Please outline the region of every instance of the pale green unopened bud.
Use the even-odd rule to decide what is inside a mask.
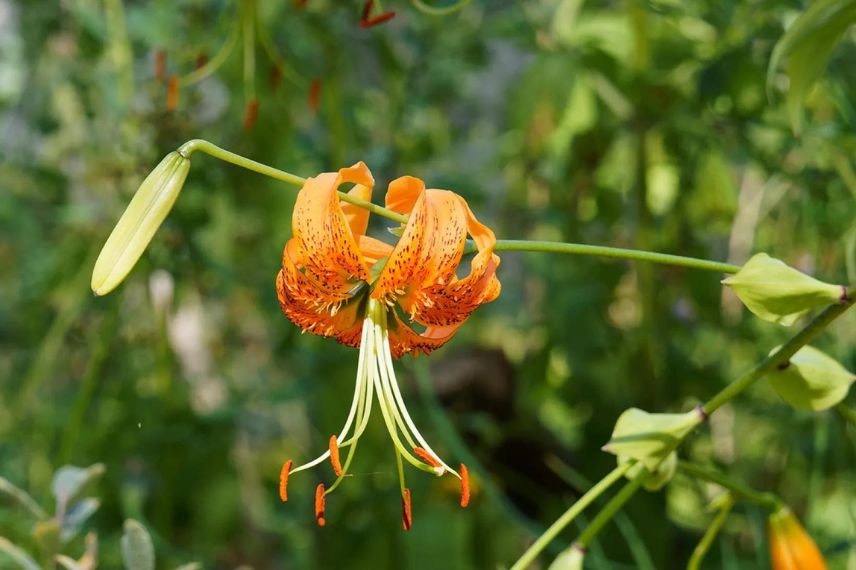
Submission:
[[[700,409],[681,414],[650,413],[637,408],[630,408],[621,414],[616,423],[610,441],[601,449],[626,460],[637,460],[653,472],[668,456],[683,438],[704,421],[705,417]]]
[[[144,180],[107,240],[95,264],[92,277],[91,286],[96,295],[105,295],[119,285],[131,270],[138,260],[176,201],[189,171],[190,161],[177,152],[171,152],[161,162]]]
[[[677,470],[678,459],[676,451],[671,451],[666,458],[658,463],[643,481],[642,486],[649,491],[657,491],[664,487],[673,477]],[[646,465],[642,462],[638,462],[624,473],[627,479],[635,479],[639,472]],[[629,456],[619,455],[616,462],[620,465],[632,460]]]
[[[840,301],[846,290],[841,286],[826,283],[811,277],[764,253],[754,255],[736,274],[723,280],[722,283],[731,287],[739,298],[753,314],[765,320],[788,326],[792,325],[797,319],[812,309]]]
[[[551,564],[547,570],[582,570],[585,555],[585,551],[581,546],[574,544],[559,554],[559,555]]]
[[[770,383],[778,394],[793,407],[800,409],[818,411],[827,409],[841,402],[847,395],[851,384],[856,380],[856,376],[845,368],[840,363],[823,352],[810,346],[804,346],[792,356],[790,361],[769,375]]]

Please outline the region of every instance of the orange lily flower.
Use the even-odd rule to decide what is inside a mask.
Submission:
[[[395,375],[392,360],[408,353],[427,354],[446,343],[479,305],[495,300],[501,289],[495,273],[500,261],[493,251],[496,239],[493,232],[477,220],[463,198],[449,190],[426,189],[423,181],[406,175],[391,182],[386,197],[386,208],[410,216],[395,247],[365,234],[370,214],[366,209],[340,201],[337,191],[341,184],[354,183],[349,195],[369,201],[375,180],[362,161],[351,167],[307,179],[297,198],[293,215],[293,236],[286,244],[276,284],[279,301],[284,314],[303,331],[330,337],[360,350],[353,401],[342,431],[330,438],[329,449],[314,460],[292,469],[290,460],[281,469],[280,496],[285,502],[288,476],[329,459],[337,479],[328,489],[319,484],[316,494],[316,520],[323,526],[325,498],[338,486],[348,471],[357,442],[367,426],[375,396],[397,454],[404,529],[409,530],[412,523],[410,492],[405,486],[402,459],[419,469],[440,476],[448,473],[461,480],[462,507],[470,500],[467,470],[462,464],[460,473],[441,460],[417,429],[405,405]],[[466,277],[458,278],[456,273],[470,235],[478,248]],[[339,459],[339,449],[350,448],[343,464]]]
[[[769,516],[768,526],[770,553],[771,561],[773,570],[826,570],[827,566],[823,557],[814,541],[801,525],[796,517],[786,506]]]

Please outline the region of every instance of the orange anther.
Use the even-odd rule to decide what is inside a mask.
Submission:
[[[402,517],[403,529],[406,531],[410,531],[412,527],[412,517],[411,494],[409,488],[405,488],[402,495]]]
[[[166,70],[166,54],[165,50],[160,49],[156,51],[154,57],[154,76],[157,81],[161,81],[165,78]]]
[[[177,108],[179,100],[179,80],[177,75],[171,75],[167,83],[166,106],[167,111],[173,111]]]
[[[326,525],[325,512],[325,487],[323,483],[321,483],[316,487],[315,500],[315,515],[317,524],[322,527]]]
[[[470,500],[470,488],[468,470],[466,466],[462,463],[460,466],[461,486],[461,495],[460,506],[465,509],[468,505]]]
[[[321,88],[322,85],[320,79],[313,79],[310,84],[308,99],[309,108],[315,114],[318,110],[320,102]]]
[[[441,467],[441,463],[433,456],[429,453],[422,447],[414,447],[413,451],[416,456],[429,465],[436,468]]]
[[[341,466],[339,454],[339,449],[336,436],[332,435],[330,438],[329,443],[330,460],[332,465],[333,470],[336,476],[341,476],[343,471]]]
[[[288,479],[291,468],[293,464],[292,460],[287,460],[283,465],[281,469],[280,475],[279,490],[280,497],[282,502],[287,502],[287,487]]]
[[[257,98],[253,98],[246,104],[243,120],[243,126],[245,130],[252,130],[255,124],[259,107],[259,102]]]

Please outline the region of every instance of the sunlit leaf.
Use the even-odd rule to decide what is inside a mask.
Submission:
[[[799,135],[802,128],[802,105],[811,87],[824,71],[835,46],[839,41],[844,33],[856,20],[856,0],[815,0],[803,14],[798,17],[781,38],[774,48],[768,68],[768,90],[773,82],[775,72],[782,61],[789,80],[789,86],[786,98],[786,105],[793,130]]]

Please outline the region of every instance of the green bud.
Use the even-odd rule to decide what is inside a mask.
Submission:
[[[845,368],[840,363],[823,352],[810,346],[804,346],[793,355],[787,364],[771,373],[769,377],[771,385],[782,398],[794,408],[817,411],[828,409],[842,401],[847,395],[851,384],[856,380],[856,376]]]
[[[649,491],[657,491],[664,487],[673,477],[677,470],[678,459],[676,451],[671,451],[664,460],[660,461],[654,469],[645,479],[642,484],[643,488]],[[645,466],[642,462],[638,462],[625,473],[625,477],[630,480],[635,479],[641,469]],[[621,455],[616,459],[619,465],[624,464],[632,459],[626,456]]]
[[[561,552],[558,557],[554,560],[548,568],[548,570],[582,570],[585,554],[585,550],[577,544],[573,545]]]
[[[190,161],[176,151],[166,156],[156,168],[147,176],[134,196],[103,247],[94,267],[91,284],[92,289],[96,295],[105,295],[119,285],[131,270],[138,260],[176,201],[189,171]]]
[[[797,319],[812,309],[840,301],[845,291],[841,286],[829,284],[813,278],[764,253],[759,253],[754,256],[735,274],[723,280],[723,284],[730,286],[749,310],[762,319],[788,326],[792,325]]]
[[[126,519],[124,523],[124,532],[121,541],[122,556],[126,570],[155,570],[155,553],[151,537],[146,528],[134,519]]]
[[[621,414],[616,423],[610,441],[601,449],[617,456],[624,461],[637,460],[653,473],[675,448],[680,441],[704,420],[704,414],[698,409],[682,414],[649,413],[637,408],[630,408]]]

